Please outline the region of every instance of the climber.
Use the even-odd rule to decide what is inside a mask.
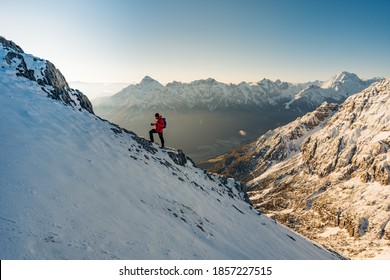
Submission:
[[[150,139],[151,142],[154,142],[154,138],[153,135],[154,133],[158,133],[161,143],[161,147],[164,147],[164,143],[165,143],[163,136],[163,130],[165,127],[165,123],[163,117],[157,113],[155,115],[156,121],[155,123],[151,123],[152,126],[155,126],[155,128],[149,131]]]

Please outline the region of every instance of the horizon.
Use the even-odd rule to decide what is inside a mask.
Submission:
[[[212,79],[219,83],[229,84],[234,85],[238,85],[242,83],[246,83],[250,85],[251,84],[258,83],[264,80],[268,80],[272,82],[277,82],[277,81],[290,83],[292,84],[296,84],[314,82],[324,82],[330,79],[334,76],[344,73],[354,74],[358,76],[362,80],[377,78],[384,79],[390,78],[390,77],[362,77],[358,74],[353,72],[347,71],[342,71],[335,73],[330,76],[326,79],[322,80],[318,79],[299,82],[293,82],[276,78],[278,79],[272,79],[265,77],[263,77],[255,81],[249,81],[243,80],[237,83],[220,81],[212,77],[202,78],[186,82],[182,81],[176,80],[169,81],[165,83],[161,82],[150,75],[146,75],[138,81],[131,83],[118,81],[110,82],[99,82],[77,81],[69,81],[69,83],[73,83],[96,84],[106,85],[115,84],[121,84],[136,85],[141,83],[145,78],[149,78],[165,86],[169,84],[177,82],[177,83],[188,84],[199,81],[204,81]]]
[[[26,53],[51,61],[63,74],[67,80],[94,83],[123,83],[134,84],[149,76],[165,85],[174,81],[186,83],[211,78],[224,83],[256,82],[263,79],[280,80],[295,83],[324,80],[346,69],[364,79],[375,77],[390,77],[390,58],[387,53],[390,48],[390,40],[387,29],[390,25],[390,20],[386,13],[390,6],[390,2],[379,0],[362,3],[350,0],[338,1],[332,0],[324,2],[303,0],[291,1],[252,1],[182,1],[174,0],[160,1],[120,0],[116,1],[96,0],[58,2],[46,0],[34,1],[23,0],[16,2],[6,2],[1,5],[5,11],[18,11],[21,20],[15,21],[13,13],[5,13],[0,19],[1,26],[7,26],[0,35],[20,45]],[[26,25],[33,27],[26,32]]]
[[[147,78],[151,79],[159,83],[166,88],[170,84],[175,83],[179,83],[184,85],[188,85],[197,82],[206,81],[210,79],[214,80],[218,83],[220,83],[231,86],[238,86],[242,83],[245,83],[250,86],[255,86],[260,83],[264,80],[270,81],[274,83],[278,81],[282,82],[286,82],[290,84],[295,85],[309,83],[325,83],[331,79],[341,74],[345,73],[355,75],[361,80],[380,79],[386,79],[386,77],[361,77],[357,74],[352,72],[346,71],[340,71],[342,72],[335,73],[326,79],[324,80],[314,80],[302,82],[294,82],[286,81],[279,79],[272,80],[267,78],[263,78],[257,81],[242,81],[238,83],[228,83],[220,81],[210,77],[209,78],[201,79],[185,82],[175,80],[167,83],[162,83],[159,81],[148,75],[144,77],[139,81],[134,83],[118,82],[109,83],[101,82],[95,82],[73,81],[67,82],[71,87],[80,90],[85,94],[91,99],[91,101],[97,100],[102,97],[109,97],[114,95],[118,93],[122,90],[128,88],[126,87],[135,86],[141,84],[144,79]]]

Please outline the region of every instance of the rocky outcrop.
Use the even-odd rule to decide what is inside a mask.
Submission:
[[[5,48],[16,52],[23,53],[25,53],[24,52],[21,47],[17,45],[13,42],[8,40],[1,36],[0,37],[0,44],[2,44],[4,49]]]
[[[47,93],[48,97],[64,102],[64,104],[74,107],[82,108],[93,114],[93,107],[87,96],[85,96],[82,92],[70,88],[65,78],[57,68],[49,61],[40,59],[24,53],[22,49],[17,45],[14,42],[6,40],[5,38],[0,36],[0,43],[5,51],[4,60],[7,65],[12,68],[15,67],[15,76],[23,77],[38,83],[41,87],[41,89]]]

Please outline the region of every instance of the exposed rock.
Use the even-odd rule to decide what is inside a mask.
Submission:
[[[168,151],[168,154],[171,159],[177,164],[184,167],[187,162],[187,158],[185,154],[184,154],[182,150],[178,150],[177,152]]]
[[[19,63],[16,68],[17,72],[16,74],[17,76],[21,76],[29,79],[33,81],[36,81],[34,74],[34,70],[28,69],[23,56],[21,54],[13,52],[8,52],[5,58],[6,62],[10,65],[11,65],[13,59],[17,59],[19,62]]]
[[[73,107],[79,107],[84,109],[93,114],[93,108],[91,103],[88,98],[84,94],[77,90],[71,89],[63,75],[61,73],[51,62],[40,59],[24,53],[21,48],[11,41],[9,41],[2,37],[0,37],[0,43],[3,47],[7,51],[4,58],[8,66],[15,67],[16,72],[16,76],[23,77],[38,83],[44,92],[46,92],[49,97],[64,102],[64,103]],[[28,60],[32,61],[30,66],[27,62]]]
[[[1,36],[0,37],[0,44],[2,44],[4,48],[15,51],[15,52],[24,53],[23,49],[17,45],[12,41],[10,41]]]

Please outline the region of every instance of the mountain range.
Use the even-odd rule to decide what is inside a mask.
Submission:
[[[281,126],[313,110],[326,101],[330,103],[342,103],[347,97],[361,91],[380,78],[362,80],[356,74],[342,72],[323,82],[319,81],[295,84],[286,82],[264,79],[256,83],[225,84],[212,79],[200,80],[189,83],[173,82],[164,86],[157,81],[147,76],[138,84],[130,85],[111,97],[97,99],[92,101],[97,114],[128,129],[133,130],[144,137],[148,137],[149,124],[156,112],[162,113],[169,121],[170,125],[166,131],[166,135],[171,146],[179,147],[184,150],[201,166],[205,167],[204,163],[207,159],[224,153],[246,143],[253,141],[260,135],[271,129]]]
[[[96,107],[102,110],[119,109],[123,107],[128,109],[145,110],[158,108],[162,110],[179,110],[190,111],[198,108],[213,111],[238,108],[249,106],[255,106],[261,108],[271,106],[282,106],[286,109],[293,107],[310,107],[315,108],[325,101],[339,103],[350,95],[361,91],[380,78],[376,78],[365,80],[360,79],[355,73],[342,72],[333,76],[328,80],[324,82],[291,83],[278,80],[274,81],[264,79],[256,83],[225,84],[211,78],[204,80],[199,80],[188,83],[175,82],[169,83],[165,86],[148,76],[144,77],[140,84],[130,85],[111,97],[101,98],[95,101]]]
[[[179,150],[161,148],[130,131],[96,116],[87,97],[79,91],[70,88],[65,79],[51,62],[24,53],[22,48],[0,36],[0,137],[2,141],[0,148],[0,258],[5,259],[339,259],[343,257],[287,229],[254,209],[242,185],[233,179],[209,173],[195,167],[191,159]]]
[[[351,258],[388,257],[390,250],[390,167],[389,163],[390,151],[390,79],[375,83],[360,93],[351,96],[341,105],[324,103],[317,109],[286,125],[266,133],[254,142],[230,152],[213,160],[213,165],[210,170],[236,178],[245,183],[252,203],[262,212],[306,236],[334,249]]]

